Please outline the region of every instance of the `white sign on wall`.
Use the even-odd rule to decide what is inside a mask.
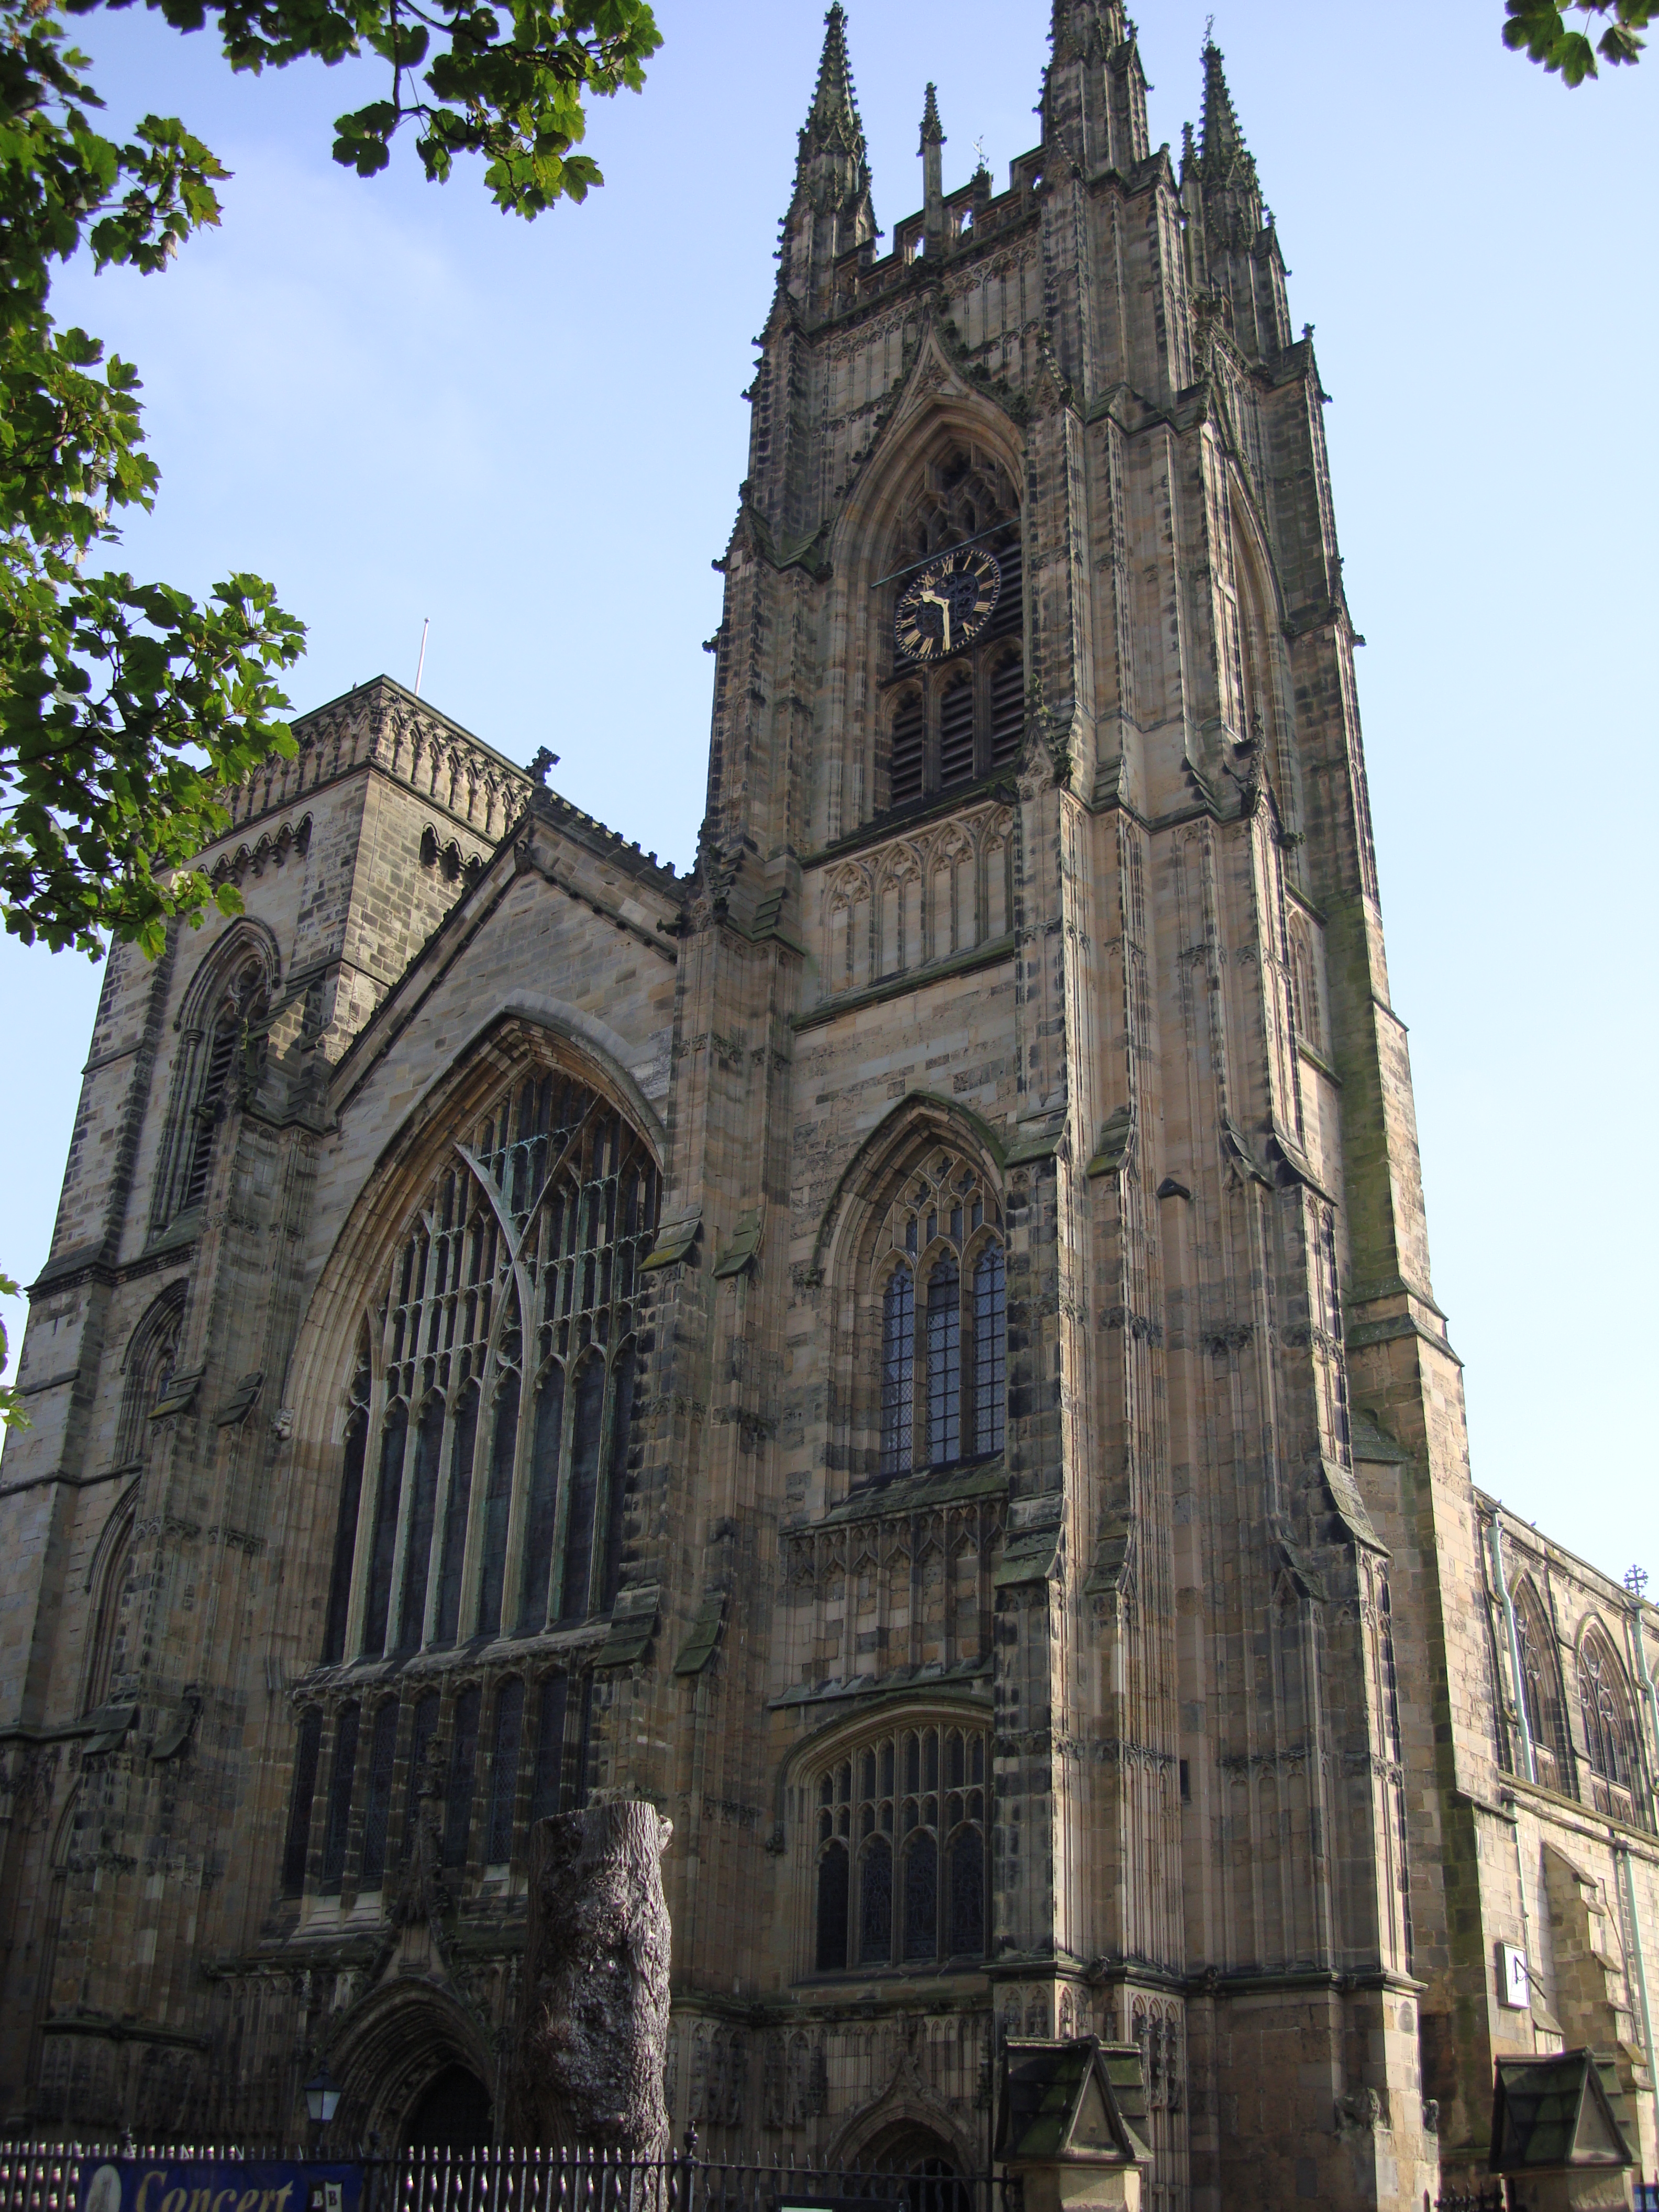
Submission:
[[[1500,2003],[1508,2008],[1528,2009],[1530,2005],[1529,1975],[1524,1951],[1515,1946],[1500,1942],[1498,1946],[1498,1992]]]

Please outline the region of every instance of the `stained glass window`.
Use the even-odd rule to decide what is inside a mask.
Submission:
[[[367,1891],[380,1887],[386,1865],[394,1765],[399,1711],[396,1698],[382,1703],[375,1713],[371,1737],[368,1773],[365,1799],[360,1886]]]
[[[413,1854],[423,1796],[432,1780],[429,1764],[440,1717],[441,1702],[439,1692],[433,1690],[416,1700],[413,1714],[404,1830],[401,1843],[401,1856],[405,1861]]]
[[[906,1962],[927,1961],[939,1954],[937,1844],[931,1830],[924,1830],[915,1836],[905,1851],[902,1955]]]
[[[838,1840],[826,1845],[818,1860],[817,1875],[816,1965],[818,1972],[839,1971],[848,1965],[849,1880],[847,1846]]]
[[[299,1896],[305,1887],[308,1844],[322,1738],[323,1714],[313,1707],[302,1714],[299,1726],[283,1863],[283,1893],[289,1896]]]
[[[445,1793],[444,1864],[453,1867],[464,1866],[467,1861],[475,1784],[482,1693],[477,1685],[468,1685],[455,1699],[450,1759]]]
[[[811,1835],[816,1860],[815,1958],[819,1972],[892,1963],[896,1924],[902,1964],[981,1956],[986,1949],[985,1839],[988,1737],[981,1729],[931,1723],[875,1737],[820,1771],[807,1786],[815,1802]],[[848,1960],[848,1891],[855,1859],[858,1907],[855,1958]]]
[[[520,1753],[523,1731],[525,1685],[521,1677],[513,1675],[502,1683],[496,1695],[495,1736],[491,1756],[489,1805],[484,1857],[489,1865],[504,1864],[511,1858]]]
[[[545,1677],[541,1690],[531,1813],[532,1822],[565,1810],[565,1741],[568,1705],[568,1677],[562,1672]]]
[[[640,1263],[654,1238],[659,1189],[656,1165],[640,1134],[602,1092],[560,1070],[541,1066],[515,1079],[459,1131],[402,1232],[367,1319],[345,1428],[338,1520],[323,1647],[331,1660],[343,1656],[355,1576],[362,1576],[362,1656],[380,1656],[392,1632],[399,1650],[452,1645],[463,1635],[538,1632],[549,1620],[578,1620],[613,1601],[617,1584],[629,1408],[635,1382],[633,1302]],[[369,1455],[377,1467],[367,1541],[359,1537]],[[516,1559],[506,1552],[514,1526],[524,1531]],[[380,1355],[371,1384],[368,1341]]]
[[[900,1263],[889,1277],[884,1296],[884,1331],[882,1381],[881,1474],[886,1477],[910,1472],[914,1414],[915,1313],[914,1280],[908,1266]]]
[[[339,1891],[345,1863],[359,1730],[360,1708],[354,1701],[341,1708],[336,1722],[336,1744],[327,1809],[321,1886],[325,1893]]]
[[[977,1168],[943,1149],[930,1155],[905,1180],[878,1236],[876,1255],[882,1334],[877,1476],[881,1480],[992,1455],[1004,1449],[1006,1391],[1006,1295],[999,1206]],[[918,1314],[917,1280],[926,1285]]]
[[[860,1965],[887,1965],[890,1960],[892,1935],[892,1850],[885,1837],[878,1834],[865,1845],[860,1864],[860,1899],[859,1960]]]
[[[556,1362],[548,1370],[538,1386],[526,1526],[523,1571],[519,1622],[520,1632],[532,1633],[545,1626],[555,1532],[565,1391],[563,1366]]]

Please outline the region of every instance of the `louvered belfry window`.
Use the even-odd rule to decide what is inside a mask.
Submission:
[[[611,1100],[561,1071],[542,1068],[517,1080],[457,1136],[398,1243],[366,1328],[348,1407],[332,1590],[324,1648],[329,1659],[445,1649],[478,1637],[526,1636],[580,1621],[613,1601],[619,1571],[635,1371],[633,1334],[636,1274],[656,1228],[659,1174],[646,1145]]]
[[[201,1207],[208,1199],[220,1129],[264,1063],[270,982],[263,957],[243,949],[210,957],[228,963],[205,988],[203,1010],[183,1031],[174,1073],[173,1093],[152,1204],[152,1224],[156,1228]]]
[[[890,809],[908,808],[1017,767],[1023,747],[1025,717],[1023,544],[1018,488],[1002,464],[987,453],[963,446],[952,448],[923,470],[889,549],[884,582],[881,684],[887,758],[884,787],[878,762],[876,805]],[[892,618],[901,597],[939,556],[969,548],[994,560],[1000,574],[996,601],[983,628],[936,660],[912,659],[896,641]]]

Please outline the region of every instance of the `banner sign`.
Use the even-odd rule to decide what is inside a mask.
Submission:
[[[77,2168],[76,2212],[362,2212],[363,2170],[356,2163],[232,2160],[183,2162],[161,2158],[82,2159]]]

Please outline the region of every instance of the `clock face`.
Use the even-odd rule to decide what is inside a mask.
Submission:
[[[1001,586],[1001,571],[994,557],[981,550],[962,548],[942,554],[911,581],[898,600],[895,617],[895,635],[900,653],[914,661],[936,661],[971,642],[981,633],[996,607]]]

